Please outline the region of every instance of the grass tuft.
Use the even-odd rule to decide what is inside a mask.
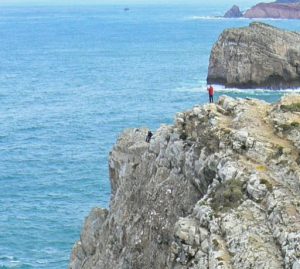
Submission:
[[[233,179],[222,183],[218,186],[212,198],[211,205],[214,210],[218,212],[225,212],[229,210],[230,209],[238,207],[243,199],[243,184],[240,180],[234,179]]]
[[[291,130],[296,128],[300,128],[300,123],[298,122],[294,122],[296,121],[292,122],[288,124],[287,123],[279,125],[279,126],[282,130],[283,132],[287,132],[291,131]]]
[[[291,103],[293,104],[285,105],[281,105],[281,107],[280,107],[283,111],[288,112],[288,111],[291,112],[300,112],[300,103]]]

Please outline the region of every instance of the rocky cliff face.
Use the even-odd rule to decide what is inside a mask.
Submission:
[[[300,19],[300,3],[260,3],[245,12],[244,17],[247,18],[262,18],[293,19]]]
[[[283,30],[261,23],[251,23],[249,27],[225,30],[221,35],[211,51],[208,74],[208,83],[213,83],[222,84],[229,87],[248,88],[271,88],[275,89],[282,88],[291,88],[300,86],[300,34]]]
[[[225,13],[224,17],[229,18],[245,17],[246,18],[265,18],[288,19],[300,19],[300,0],[279,0],[271,3],[260,3],[247,10],[244,14],[240,11],[238,6],[234,6],[229,10]]]
[[[257,100],[246,100],[221,97],[217,105],[196,106],[190,111],[177,114],[174,125],[160,127],[149,144],[145,142],[146,129],[132,129],[124,132],[111,152],[109,164],[112,189],[112,196],[110,210],[95,208],[87,218],[80,239],[74,246],[69,269],[180,269],[271,268],[300,269],[300,169],[299,165],[300,135],[300,96],[286,96],[280,103],[273,105]]]

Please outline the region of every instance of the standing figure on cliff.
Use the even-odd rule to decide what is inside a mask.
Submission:
[[[213,99],[214,93],[214,89],[211,84],[207,89],[209,96],[209,103],[213,103],[214,102]]]
[[[147,137],[146,138],[146,142],[149,143],[150,143],[151,138],[153,135],[151,131],[148,131]]]

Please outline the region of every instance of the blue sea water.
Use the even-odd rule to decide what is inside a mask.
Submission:
[[[164,123],[171,124],[175,113],[192,107],[196,104],[207,102],[205,84],[210,49],[224,28],[249,25],[249,20],[217,19],[211,16],[223,14],[227,7],[193,6],[131,6],[129,12],[124,12],[121,6],[79,6],[75,7],[2,7],[0,11],[0,221],[0,268],[67,268],[72,245],[79,237],[84,218],[94,206],[107,207],[110,199],[110,188],[108,176],[108,154],[123,128],[147,126],[154,130]],[[235,97],[255,97],[275,103],[284,92],[226,90],[218,88],[217,95],[226,93]],[[300,21],[273,20],[265,22],[288,29],[300,30]]]

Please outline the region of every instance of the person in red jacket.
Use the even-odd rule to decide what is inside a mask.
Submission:
[[[208,90],[209,98],[209,102],[211,103],[215,102],[213,100],[214,93],[214,89],[211,84],[207,89]]]

